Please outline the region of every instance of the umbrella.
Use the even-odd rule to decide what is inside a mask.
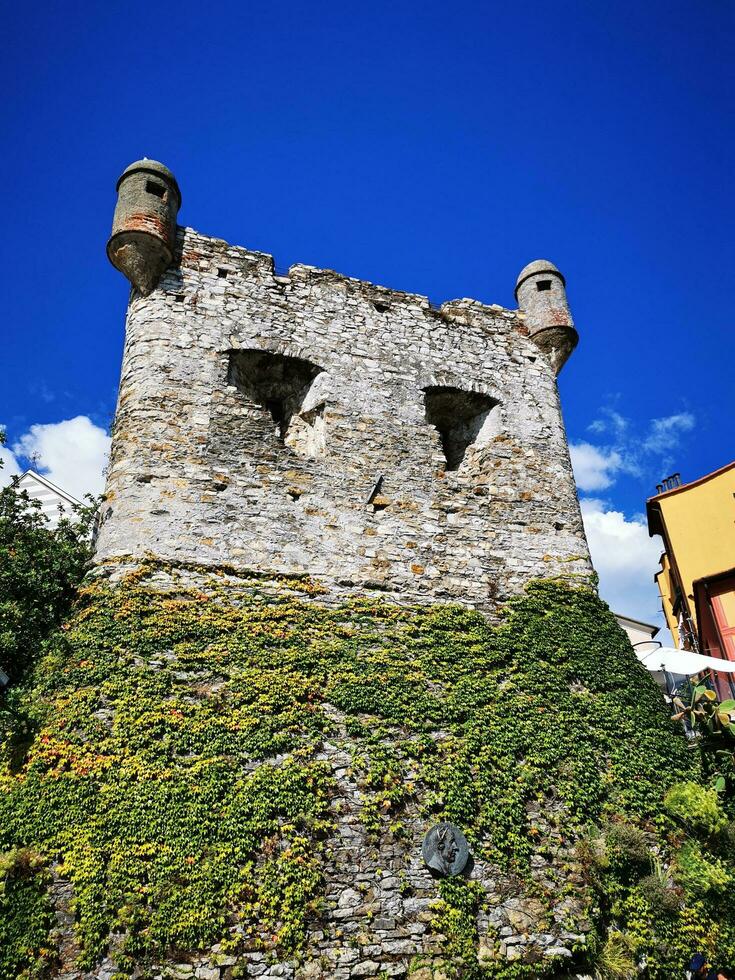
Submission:
[[[651,672],[663,671],[684,676],[690,676],[708,670],[713,670],[724,673],[735,673],[735,661],[731,661],[720,658],[707,656],[690,651],[664,646],[655,645],[656,641],[646,641],[635,645],[634,649],[640,662]],[[655,647],[646,651],[646,647]]]

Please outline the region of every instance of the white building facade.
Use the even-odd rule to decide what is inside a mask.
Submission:
[[[73,516],[73,506],[80,506],[82,502],[30,468],[21,475],[17,482],[17,490],[26,492],[29,498],[40,503],[41,512],[48,522],[49,527],[53,528],[57,526],[62,516],[70,518]]]

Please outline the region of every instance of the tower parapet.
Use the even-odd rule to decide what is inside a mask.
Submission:
[[[520,309],[524,312],[531,337],[537,345],[549,358],[557,375],[577,344],[579,338],[567,302],[564,276],[554,264],[543,258],[527,264],[518,276],[515,293]]]
[[[163,272],[172,261],[176,235],[176,220],[181,201],[181,194],[173,173],[161,163],[143,158],[127,167],[117,182],[118,200],[114,215],[112,234],[107,245],[107,254],[112,264],[128,278],[138,292],[145,296],[151,293]]]

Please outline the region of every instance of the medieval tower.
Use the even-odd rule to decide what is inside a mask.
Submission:
[[[703,905],[699,872],[692,895],[679,867],[697,848],[666,815],[666,792],[673,783],[697,777],[697,764],[654,684],[596,590],[569,459],[555,377],[578,342],[561,271],[544,259],[527,264],[517,279],[517,310],[461,299],[442,304],[298,263],[280,274],[270,257],[178,226],[181,192],[170,169],[143,159],[123,171],[107,255],[132,284],[111,458],[91,568],[67,619],[38,646],[0,730],[0,980],[364,980],[551,980],[637,976],[644,961],[651,980],[670,978],[694,935],[717,935],[723,903],[718,892]]]
[[[681,947],[671,940],[672,916],[715,930],[719,897],[708,912],[648,870],[666,860],[675,875],[681,828],[669,835],[664,798],[670,784],[697,774],[682,731],[674,732],[662,696],[596,591],[574,485],[555,378],[577,342],[562,273],[545,259],[526,265],[516,281],[517,310],[461,298],[443,304],[299,264],[279,274],[271,257],[178,226],[181,195],[175,175],[160,163],[142,159],[122,173],[108,256],[132,283],[111,459],[97,532],[95,560],[70,616],[46,641],[15,703],[23,726],[0,753],[0,979],[130,980],[540,980],[635,976],[644,957],[652,980],[674,975]]]
[[[181,196],[175,176],[160,163],[142,159],[122,173],[108,256],[132,283],[113,447],[97,547],[98,563],[154,555],[162,560],[317,579],[330,597],[379,594],[401,602],[459,602],[489,612],[533,578],[588,578],[591,571],[557,392],[556,376],[578,341],[560,271],[548,261],[532,261],[517,277],[515,311],[462,298],[436,307],[427,299],[300,264],[278,275],[272,257],[176,226]]]
[[[120,584],[144,579],[143,616],[149,603],[218,618],[230,599],[245,610],[247,652],[238,649],[240,626],[229,625],[194,656],[180,645],[199,635],[195,624],[149,662],[156,686],[165,668],[174,686],[150,705],[177,726],[191,714],[192,731],[164,759],[180,760],[188,794],[211,764],[224,767],[225,787],[211,800],[217,828],[202,839],[202,861],[220,836],[241,855],[235,881],[251,867],[255,883],[229,892],[229,927],[210,948],[193,954],[179,938],[158,954],[153,976],[185,978],[285,977],[308,978],[499,976],[516,961],[542,977],[566,968],[574,947],[585,949],[591,893],[570,899],[538,854],[523,884],[482,850],[481,820],[498,820],[498,792],[483,807],[456,782],[458,772],[472,783],[472,738],[487,738],[480,714],[475,736],[462,735],[454,700],[490,675],[476,656],[477,637],[533,579],[589,586],[592,570],[573,478],[555,378],[578,342],[561,272],[547,260],[532,261],[517,277],[517,310],[461,298],[435,307],[428,299],[299,264],[279,274],[271,257],[177,226],[181,195],[175,176],[162,164],[144,158],[121,175],[108,256],[132,284],[111,458],[96,544],[97,579]],[[243,818],[221,799],[238,787],[239,806],[248,812],[253,785],[272,808],[269,833],[242,849],[250,831],[223,829]],[[554,799],[542,806],[531,797],[513,818],[548,833],[567,862],[573,853],[556,829],[565,811]],[[465,943],[436,923],[437,900],[454,916],[469,902]],[[516,764],[500,765],[487,757],[476,778],[507,781]],[[291,636],[299,643],[298,661],[327,646],[310,666],[293,673]],[[437,655],[458,671],[454,692],[435,671]],[[96,977],[119,967],[113,941]],[[291,772],[300,773],[302,800],[292,787],[278,803]],[[164,904],[173,886],[166,870],[160,882]],[[226,730],[204,736],[214,714]],[[416,629],[431,638],[403,648]],[[308,734],[317,702],[318,728]]]

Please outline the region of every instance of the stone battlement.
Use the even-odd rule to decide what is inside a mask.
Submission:
[[[196,266],[202,255],[197,248],[197,241],[204,242],[207,254],[201,272],[212,272],[211,256],[219,255],[223,264],[216,269],[218,278],[228,278],[231,272],[236,276],[256,271],[263,276],[271,276],[281,288],[295,282],[317,281],[339,285],[375,304],[378,309],[386,303],[393,305],[399,304],[409,308],[416,308],[439,315],[443,319],[453,319],[461,323],[470,310],[492,315],[502,313],[510,320],[523,322],[526,316],[523,310],[506,308],[496,304],[487,305],[471,298],[452,299],[437,304],[423,294],[411,293],[352,277],[331,269],[325,269],[302,263],[295,263],[286,269],[280,269],[272,255],[231,244],[223,240],[210,237],[189,227],[177,229],[177,265]]]

